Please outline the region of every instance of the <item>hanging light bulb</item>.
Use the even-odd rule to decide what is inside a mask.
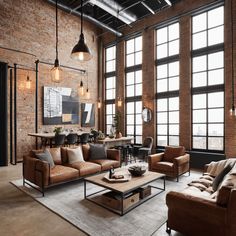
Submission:
[[[31,81],[29,77],[29,75],[27,75],[26,86],[27,89],[31,89]]]
[[[79,61],[87,61],[91,59],[92,57],[92,56],[91,52],[86,43],[84,38],[83,29],[83,0],[81,0],[81,31],[79,40],[77,44],[76,44],[72,50],[71,55],[72,58]]]
[[[83,81],[81,80],[79,88],[79,92],[80,96],[84,96],[84,90]]]
[[[230,110],[230,114],[231,116],[235,116],[236,114],[235,106],[233,104]]]
[[[62,81],[63,77],[62,72],[63,74],[63,72],[60,66],[59,67],[58,51],[58,1],[56,0],[56,58],[54,63],[54,67],[51,70],[51,78],[53,82],[60,83]]]
[[[90,93],[88,87],[86,90],[86,98],[89,99],[90,99]]]

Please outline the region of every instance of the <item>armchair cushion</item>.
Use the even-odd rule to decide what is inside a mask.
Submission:
[[[185,148],[182,146],[177,147],[167,146],[166,148],[165,146],[164,158],[163,156],[163,161],[169,162],[173,162],[173,159],[177,157],[181,156],[185,154]]]
[[[164,172],[173,172],[174,164],[170,162],[167,162],[164,161],[160,162],[156,162],[158,163],[154,164],[153,169],[154,169],[162,173],[162,172],[166,173]]]

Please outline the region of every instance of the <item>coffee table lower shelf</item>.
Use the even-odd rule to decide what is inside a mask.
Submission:
[[[143,203],[165,191],[165,176],[162,177],[163,183],[163,187],[159,187],[152,185],[148,184],[150,183],[145,183],[145,184],[136,188],[134,188],[127,192],[123,193],[107,187],[108,186],[105,187],[97,183],[95,183],[86,179],[85,177],[84,182],[84,199],[85,199],[98,205],[110,211],[122,216]],[[138,202],[137,202],[133,204],[129,207],[125,209],[124,208],[124,202],[125,198],[129,193],[133,192],[139,188],[145,186],[149,186],[154,189],[158,189],[154,191],[156,192],[142,199],[139,199]],[[96,200],[92,198],[92,196],[99,195],[98,194],[109,190],[115,192],[121,196],[121,199],[120,210],[110,207],[102,203],[101,199],[101,195],[96,197]],[[103,187],[103,189],[92,193],[91,194],[87,194],[87,182],[98,186]],[[153,182],[155,181],[151,181],[149,182]],[[159,190],[161,191],[156,191]]]

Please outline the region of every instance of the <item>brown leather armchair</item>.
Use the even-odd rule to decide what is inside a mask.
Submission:
[[[189,176],[190,174],[190,166],[189,164],[190,160],[190,155],[185,153],[185,148],[182,146],[177,147],[167,146],[164,152],[162,153],[153,154],[148,156],[148,162],[149,170],[165,174],[168,176],[177,178],[177,181],[179,181],[179,176],[187,172],[189,172]]]

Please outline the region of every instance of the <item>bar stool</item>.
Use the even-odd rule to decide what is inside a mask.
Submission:
[[[52,146],[56,147],[63,146],[64,146],[65,142],[66,135],[64,134],[56,134],[53,140]]]
[[[71,133],[67,135],[66,140],[66,144],[70,146],[71,145],[75,145],[76,144],[78,140],[78,136],[77,133]]]

